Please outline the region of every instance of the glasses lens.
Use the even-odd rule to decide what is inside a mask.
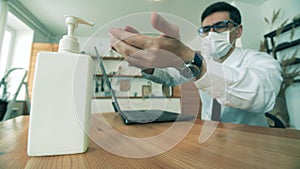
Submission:
[[[208,34],[209,31],[210,33],[211,26],[206,26],[204,27],[200,27],[198,30],[198,31],[201,37],[202,36],[203,38],[203,36],[207,36]]]
[[[228,27],[228,23],[230,22],[227,21],[220,21],[222,22],[218,22],[213,25],[212,26],[215,32],[221,33],[222,32],[226,31]]]

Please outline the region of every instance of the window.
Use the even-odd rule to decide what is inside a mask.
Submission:
[[[7,29],[5,31],[3,40],[1,53],[0,72],[1,78],[7,70],[11,63],[12,59],[12,53],[14,45],[15,37],[15,30],[9,27],[7,27]]]
[[[14,15],[8,11],[7,18],[7,23],[4,34],[3,38],[2,47],[0,55],[0,78],[2,79],[6,72],[7,72],[11,69],[16,68],[23,68],[26,70],[28,70],[33,39],[34,32],[32,28],[27,25],[21,20]],[[18,96],[17,100],[24,100],[25,96],[25,91],[23,86]],[[11,87],[17,87],[19,83],[12,79]],[[23,75],[22,74],[13,75],[15,79],[16,78]]]

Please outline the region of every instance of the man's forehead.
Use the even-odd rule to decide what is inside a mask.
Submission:
[[[225,20],[230,20],[230,17],[229,12],[225,11],[218,11],[220,12],[215,12],[209,15],[203,20],[202,25],[204,26],[211,25],[217,22]]]

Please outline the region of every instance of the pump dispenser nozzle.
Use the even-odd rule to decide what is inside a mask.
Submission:
[[[65,17],[65,24],[68,28],[68,32],[66,36],[65,34],[61,40],[60,39],[59,46],[59,52],[66,52],[79,53],[79,44],[76,37],[74,36],[74,32],[75,30],[78,26],[78,24],[83,24],[91,26],[94,26],[94,23],[87,21],[75,16],[71,16],[67,15]]]

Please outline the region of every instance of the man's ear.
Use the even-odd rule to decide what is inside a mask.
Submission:
[[[241,37],[243,29],[243,26],[241,25],[239,25],[237,29],[236,38],[237,39]]]

